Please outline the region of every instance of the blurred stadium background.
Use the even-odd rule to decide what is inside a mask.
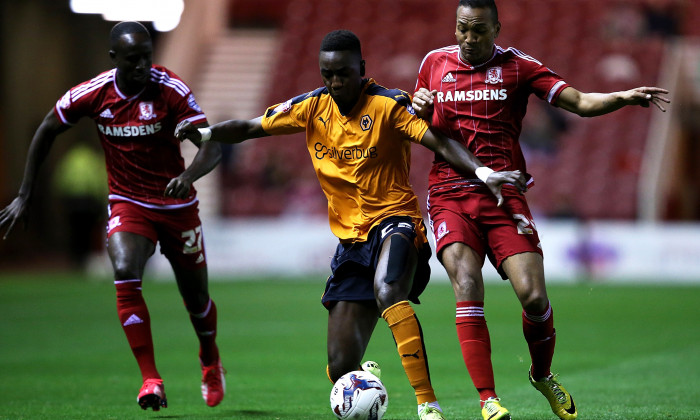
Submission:
[[[673,102],[666,113],[632,107],[595,119],[582,119],[546,105],[533,96],[521,139],[536,185],[527,195],[544,244],[546,273],[551,281],[700,282],[700,131],[700,6],[696,0],[502,0],[498,2],[502,30],[497,44],[516,47],[543,62],[582,91],[612,91],[647,85],[668,88]],[[211,122],[260,116],[266,107],[322,85],[317,68],[318,44],[327,31],[340,28],[351,29],[361,38],[368,74],[381,84],[412,92],[420,60],[429,50],[454,43],[455,0],[185,0],[179,25],[169,33],[154,30],[155,62],[169,67],[189,83]],[[227,148],[222,165],[197,183],[210,267],[214,278],[233,278],[243,275],[325,275],[335,242],[327,225],[325,201],[316,180],[301,135],[257,140]],[[18,190],[32,133],[57,99],[70,87],[109,68],[108,33],[113,24],[97,14],[74,14],[68,0],[1,1],[0,119],[0,206],[7,206]],[[71,186],[104,177],[93,170],[68,176],[62,168],[68,151],[80,144],[98,145],[91,120],[60,136],[41,172],[28,231],[16,230],[7,241],[0,241],[0,271],[72,269],[70,234]],[[412,182],[423,203],[432,155],[418,146],[413,148]],[[93,228],[86,270],[109,273],[110,268],[103,251],[103,228]],[[154,274],[170,275],[168,264],[158,253],[149,267]],[[444,271],[436,264],[435,277],[444,279]],[[184,152],[191,157],[195,149],[187,144]]]

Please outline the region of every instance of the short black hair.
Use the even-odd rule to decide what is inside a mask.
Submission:
[[[321,43],[320,52],[339,51],[349,51],[354,52],[361,56],[361,44],[359,38],[352,32],[348,30],[335,30],[325,35]]]
[[[120,22],[113,26],[110,33],[110,44],[113,48],[116,45],[121,37],[127,34],[145,33],[150,39],[150,34],[146,27],[140,23],[135,21],[124,21]]]
[[[497,7],[494,0],[459,0],[458,7],[483,8],[487,8],[491,10],[492,16],[494,19],[494,23],[497,23],[499,21],[498,16],[498,12]]]

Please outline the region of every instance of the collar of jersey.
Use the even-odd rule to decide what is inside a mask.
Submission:
[[[366,96],[366,91],[368,87],[376,83],[373,78],[365,78],[362,82],[363,84],[361,88],[361,92],[356,103],[353,107],[348,114],[343,114],[337,104],[334,103],[336,107],[341,118],[345,121],[351,120],[358,109],[364,107],[361,104]]]
[[[491,57],[486,61],[483,63],[476,65],[471,65],[470,63],[466,62],[461,58],[460,49],[458,48],[456,52],[459,61],[463,64],[467,66],[471,69],[475,69],[480,67],[486,65],[492,61],[497,54],[498,49],[499,47],[498,46],[494,44],[493,52]]]
[[[115,70],[113,81],[114,87],[116,92],[119,97],[125,100],[130,101],[136,98],[142,94],[145,90],[148,84],[147,82],[144,88],[137,93],[129,97],[129,96],[124,95],[118,87],[116,74]]]

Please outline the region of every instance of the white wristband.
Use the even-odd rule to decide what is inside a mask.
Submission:
[[[212,134],[212,130],[209,128],[199,128],[198,130],[201,136],[201,140],[202,142],[209,141],[211,138]]]
[[[486,182],[486,181],[490,174],[491,174],[495,171],[493,170],[484,166],[478,168],[474,171],[477,177],[484,182]]]

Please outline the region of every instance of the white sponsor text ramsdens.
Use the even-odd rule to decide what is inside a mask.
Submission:
[[[97,124],[98,128],[102,134],[110,136],[122,137],[143,136],[150,135],[160,131],[162,127],[160,121],[152,124],[140,125],[114,126],[105,126],[101,124]]]
[[[482,89],[484,90],[462,91],[457,91],[437,92],[437,99],[438,103],[449,101],[449,102],[456,101],[469,101],[492,100],[503,100],[507,99],[507,89]]]

